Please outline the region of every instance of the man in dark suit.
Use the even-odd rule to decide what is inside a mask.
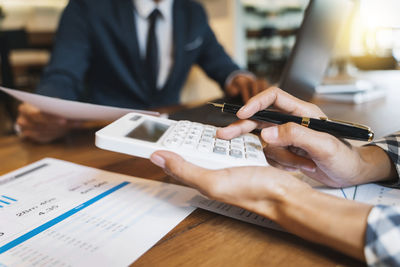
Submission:
[[[191,0],[70,0],[61,19],[50,64],[46,69],[36,93],[60,98],[128,108],[144,109],[177,104],[179,100],[180,92],[192,65],[197,64],[231,96],[242,94],[244,102],[261,90],[252,75],[243,71],[231,60],[217,40],[207,21],[207,16],[201,5]],[[48,115],[27,104],[21,104],[17,124],[23,136],[42,142],[47,142],[62,136],[72,127],[79,127],[79,123]]]

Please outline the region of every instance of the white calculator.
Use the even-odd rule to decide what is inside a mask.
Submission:
[[[264,155],[262,144],[257,136],[252,134],[246,134],[228,141],[216,138],[216,133],[217,127],[189,121],[177,121],[135,113],[129,113],[102,129],[96,132],[96,146],[100,148],[145,158],[149,158],[154,151],[161,150],[165,150],[172,151],[180,155],[186,160],[199,166],[211,169],[219,169],[228,167],[243,166],[268,166]]]

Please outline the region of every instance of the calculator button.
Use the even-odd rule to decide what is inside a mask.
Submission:
[[[243,144],[231,143],[230,145],[231,149],[244,150],[244,146]]]
[[[178,132],[188,132],[189,130],[189,128],[187,127],[179,127],[178,130]]]
[[[257,154],[251,153],[246,153],[246,158],[250,160],[258,160],[260,159]]]
[[[246,146],[246,152],[251,152],[256,153],[258,150],[253,146]]]
[[[211,152],[213,147],[211,144],[207,143],[200,143],[198,146],[198,150],[202,152]]]
[[[200,139],[199,136],[194,135],[192,134],[188,134],[186,137],[187,140],[196,140]]]
[[[214,138],[215,136],[215,134],[213,132],[205,131],[203,132],[203,136],[210,137],[210,138]]]
[[[187,136],[185,135],[187,134],[180,132],[178,133],[177,133],[171,136],[172,137],[174,137],[183,139]]]
[[[182,145],[182,147],[189,148],[195,148],[197,143],[198,142],[194,142],[193,140],[186,140]]]
[[[229,141],[221,139],[216,139],[215,146],[218,146],[228,148],[229,146]]]
[[[180,126],[185,125],[186,126],[190,126],[191,124],[191,122],[190,121],[182,120],[183,121],[178,121],[178,125]]]
[[[202,136],[202,138],[211,138],[211,139],[215,136],[212,134],[208,133],[204,133]]]
[[[169,148],[177,147],[182,143],[180,142],[176,139],[167,139],[164,141],[164,145]]]
[[[242,138],[240,136],[239,138],[235,138],[230,141],[232,145],[233,144],[243,144],[244,143]]]
[[[217,154],[226,155],[227,153],[227,148],[225,147],[215,146],[213,150],[213,152]]]
[[[259,141],[258,137],[251,135],[244,135],[244,137],[243,137],[245,142],[259,142]]]
[[[200,143],[207,143],[211,145],[215,144],[214,143],[214,139],[212,138],[206,137],[202,137],[200,141]]]
[[[230,151],[230,156],[232,157],[239,158],[243,158],[243,154],[241,150],[233,149]]]
[[[203,128],[205,128],[200,125],[194,125],[190,128],[193,130],[199,131],[203,131]]]
[[[246,142],[246,149],[250,148],[254,148],[256,150],[262,151],[260,150],[262,150],[262,146],[258,144],[251,142]]]
[[[210,132],[214,134],[216,133],[216,128],[214,127],[206,126],[204,129],[204,131]]]

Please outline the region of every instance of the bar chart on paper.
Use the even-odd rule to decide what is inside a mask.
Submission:
[[[17,199],[13,198],[9,196],[3,195],[1,195],[0,198],[0,208],[1,208],[11,205],[16,202],[17,202]]]
[[[194,210],[188,202],[197,192],[183,187],[115,174],[52,159],[46,159],[19,171],[17,175],[12,174],[1,177],[0,192],[8,192],[0,195],[0,200],[5,201],[0,209],[0,266],[111,266],[125,266],[131,263],[150,248],[170,230]]]

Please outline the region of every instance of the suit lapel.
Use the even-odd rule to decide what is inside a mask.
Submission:
[[[183,62],[184,49],[185,35],[184,11],[181,0],[175,0],[173,6],[173,51],[174,61],[172,69],[164,88],[168,88],[172,84],[173,84],[176,79],[180,69]]]

